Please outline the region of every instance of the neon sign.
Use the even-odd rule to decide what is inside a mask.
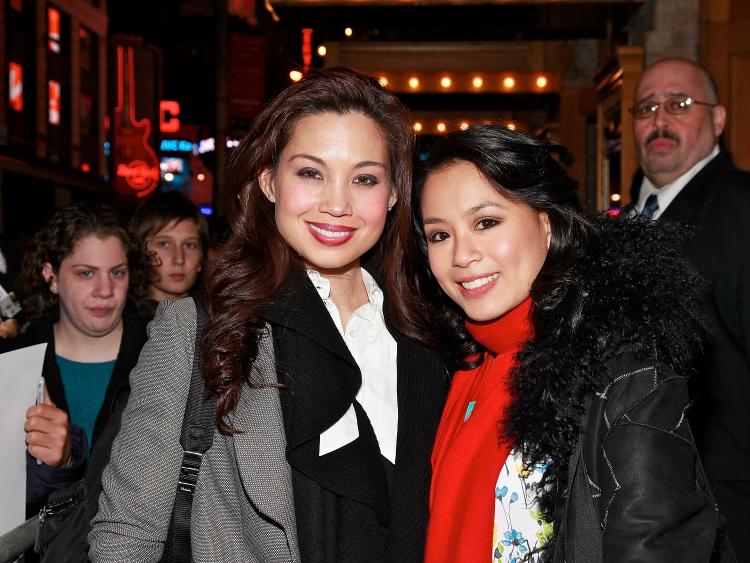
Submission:
[[[11,109],[18,112],[23,111],[23,67],[18,63],[11,61],[9,64],[9,104]]]
[[[312,40],[313,28],[303,28],[302,31],[303,40],[302,45],[302,56],[304,67],[303,69],[306,74],[311,64],[312,58]]]
[[[138,198],[142,198],[154,191],[159,183],[160,176],[157,156],[149,143],[152,127],[151,122],[148,118],[137,119],[135,111],[135,94],[134,49],[130,47],[117,46],[118,104],[114,111],[115,131],[115,166],[116,185],[135,191]]]
[[[160,103],[160,131],[164,133],[175,133],[179,131],[180,127],[180,121],[178,118],[180,114],[180,105],[177,101],[171,100],[162,100]]]
[[[163,139],[160,144],[160,152],[193,152],[194,146],[192,142],[188,140],[182,139]]]

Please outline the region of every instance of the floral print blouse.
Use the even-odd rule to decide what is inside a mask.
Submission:
[[[538,484],[547,465],[537,465],[530,471],[524,469],[520,454],[512,451],[501,470],[495,490],[495,508],[492,563],[537,563],[542,560],[538,551],[552,535],[552,525],[542,520],[541,516],[536,504],[533,485]]]

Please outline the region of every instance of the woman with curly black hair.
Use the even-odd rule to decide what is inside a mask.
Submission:
[[[434,296],[435,310],[440,312],[443,343],[456,370],[432,456],[431,512],[426,551],[426,562],[537,561],[710,561],[717,533],[718,511],[708,490],[685,415],[688,404],[687,380],[693,353],[700,349],[703,324],[699,314],[699,279],[678,257],[681,233],[639,220],[588,219],[581,213],[574,186],[555,158],[556,148],[536,141],[533,137],[497,126],[479,126],[447,136],[431,151],[418,186],[416,210],[431,271],[442,292]]]
[[[27,512],[37,512],[50,493],[80,476],[92,449],[110,419],[114,397],[127,386],[129,372],[135,364],[145,338],[144,325],[132,307],[126,306],[129,297],[139,297],[145,289],[144,252],[115,211],[104,205],[78,203],[57,211],[48,224],[36,234],[24,262],[25,306],[31,326],[13,344],[21,347],[46,342],[47,346],[42,375],[46,384],[44,403],[29,408],[25,426],[28,453]]]

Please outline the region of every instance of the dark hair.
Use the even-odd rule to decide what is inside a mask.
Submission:
[[[197,223],[202,252],[204,257],[209,244],[209,232],[207,220],[196,206],[183,195],[175,191],[157,193],[149,197],[140,203],[134,213],[130,223],[131,230],[144,242],[172,222],[178,223],[184,220],[191,220]]]
[[[509,200],[527,205],[536,211],[547,213],[551,227],[551,242],[545,261],[531,288],[531,296],[533,304],[532,321],[537,335],[547,330],[565,330],[560,326],[545,326],[543,311],[557,308],[562,302],[580,299],[573,267],[597,238],[597,230],[583,214],[576,193],[576,183],[568,177],[556,157],[564,152],[564,148],[539,141],[529,134],[494,125],[478,125],[463,131],[452,133],[437,142],[419,169],[414,207],[418,225],[417,231],[422,249],[426,255],[426,243],[422,226],[419,203],[426,178],[432,173],[459,162],[470,162],[498,192]],[[434,326],[442,332],[434,337],[439,340],[453,368],[465,369],[477,366],[481,346],[474,341],[464,327],[465,314],[437,290],[432,290],[427,297],[438,304],[437,309],[441,318]],[[570,318],[569,322],[574,325],[578,319]]]
[[[125,250],[128,261],[129,279],[128,294],[134,300],[141,299],[146,290],[145,253],[139,240],[130,233],[121,217],[111,207],[102,204],[76,203],[57,211],[51,219],[34,237],[24,261],[23,268],[24,289],[26,293],[25,306],[29,320],[34,321],[46,315],[56,313],[59,302],[58,295],[52,292],[42,275],[43,264],[49,263],[54,271],[59,271],[61,262],[74,251],[75,246],[81,239],[93,235],[99,238],[114,236],[120,240]]]
[[[415,337],[422,333],[427,322],[413,300],[416,294],[409,271],[418,263],[418,249],[406,245],[411,239],[411,203],[412,155],[414,138],[405,109],[395,96],[373,79],[344,67],[312,71],[278,95],[256,118],[249,133],[232,153],[228,163],[226,194],[231,232],[207,284],[207,297],[210,321],[202,353],[203,367],[207,388],[217,394],[217,423],[223,431],[232,431],[225,416],[233,410],[246,383],[255,384],[250,378],[252,364],[257,356],[259,335],[265,325],[263,310],[276,296],[293,269],[302,267],[300,260],[279,233],[275,224],[274,207],[261,192],[260,177],[265,171],[274,170],[280,155],[294,133],[296,124],[304,117],[325,113],[340,115],[360,113],[372,119],[383,133],[389,150],[391,183],[398,196],[397,203],[388,216],[382,237],[370,253],[375,268],[385,279],[389,310],[396,311],[388,320],[405,334]]]

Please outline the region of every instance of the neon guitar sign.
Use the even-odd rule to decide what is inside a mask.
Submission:
[[[137,119],[135,112],[135,92],[134,51],[132,47],[117,46],[118,104],[114,111],[115,133],[115,148],[114,155],[116,183],[135,191],[137,198],[145,197],[157,188],[160,178],[158,158],[149,143],[152,127],[151,120],[147,118]]]

